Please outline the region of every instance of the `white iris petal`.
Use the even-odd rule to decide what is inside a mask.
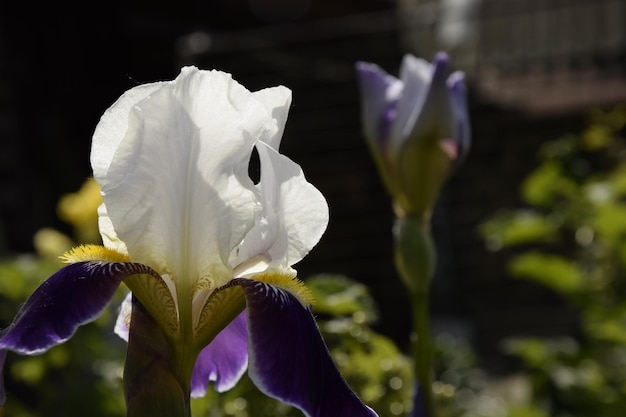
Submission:
[[[117,237],[126,244],[131,259],[151,266],[161,273],[169,273],[173,281],[201,280],[201,285],[220,286],[232,277],[227,257],[254,223],[259,210],[252,183],[247,176],[247,166],[252,148],[257,138],[264,135],[272,118],[265,106],[227,74],[218,72],[201,72],[194,68],[185,68],[174,82],[160,84],[130,108],[130,114],[118,118],[118,111],[107,112],[103,118],[106,131],[94,136],[94,149],[102,149],[107,143],[117,147],[114,152],[108,150],[102,154],[111,158],[105,177],[97,168],[93,171],[102,186],[103,200]],[[116,141],[98,139],[112,132],[125,132],[123,139]],[[102,155],[96,163],[107,166]],[[115,123],[126,125],[124,130]]]
[[[105,246],[127,253],[132,261],[148,265],[163,275],[183,320],[183,311],[190,312],[194,329],[212,292],[232,279],[234,272],[248,276],[274,268],[289,271],[318,242],[328,223],[328,207],[322,194],[307,182],[299,166],[278,152],[291,101],[291,91],[284,87],[274,87],[251,93],[225,73],[186,67],[174,81],[144,85],[126,92],[103,116],[95,132],[92,153],[93,174],[102,188],[103,204],[99,210],[101,231]],[[261,163],[261,181],[256,187],[248,176],[248,166],[254,145],[258,151]]]
[[[263,211],[259,220],[245,238],[239,249],[234,265],[245,265],[245,270],[255,270],[254,266],[248,260],[257,260],[268,267],[287,268],[301,260],[318,242],[325,230],[328,223],[328,208],[325,198],[314,186],[308,183],[299,165],[262,142],[258,142],[257,147],[261,164],[261,179],[258,185],[262,197]]]
[[[268,130],[267,135],[258,139],[266,143],[274,149],[278,151],[288,116],[288,110],[291,104],[291,92],[288,88],[281,86],[258,90],[253,93],[254,97],[265,105],[268,110],[270,111],[275,123],[272,129]]]

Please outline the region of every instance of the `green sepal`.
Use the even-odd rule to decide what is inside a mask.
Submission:
[[[418,140],[408,140],[398,155],[396,164],[397,178],[401,185],[402,192],[394,198],[394,204],[403,216],[419,218],[430,215],[443,185],[449,176],[453,160],[445,151],[435,131],[430,134],[424,134],[425,137]]]
[[[420,218],[407,217],[405,218],[397,218],[394,227],[394,249],[395,265],[400,277],[410,290],[413,295],[427,293],[434,273],[436,252],[428,229],[428,220]]]
[[[238,286],[232,286],[230,287],[224,287],[212,292],[212,293],[204,304],[199,316],[198,323],[194,330],[194,343],[200,348],[206,346],[229,324],[243,311],[246,306],[246,302],[242,288]]]
[[[190,352],[186,355],[181,355],[181,349],[175,350],[170,341],[165,336],[155,321],[134,296],[127,352],[124,371],[124,386],[127,409],[127,417],[190,417],[190,381],[196,356]]]
[[[171,339],[175,338],[179,332],[179,323],[176,302],[170,290],[162,277],[150,268],[151,274],[138,274],[126,278],[124,282],[136,298],[141,301],[142,306],[149,312],[147,313],[156,320]]]

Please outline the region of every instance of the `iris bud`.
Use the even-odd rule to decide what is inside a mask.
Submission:
[[[428,218],[442,185],[467,152],[470,142],[470,131],[466,100],[466,92],[463,72],[450,73],[450,62],[446,53],[438,53],[432,64],[426,61],[407,54],[402,61],[399,78],[390,75],[374,63],[358,62],[356,67],[361,95],[362,123],[364,134],[383,181],[393,200],[397,217],[409,217]]]

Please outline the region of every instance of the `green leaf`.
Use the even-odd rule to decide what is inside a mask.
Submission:
[[[531,404],[523,404],[519,405],[512,406],[508,413],[508,417],[549,417],[549,415],[546,411],[539,407],[535,405]]]
[[[319,274],[306,279],[306,285],[311,291],[315,299],[314,310],[316,314],[325,314],[336,317],[339,316],[353,316],[357,322],[370,323],[377,321],[377,313],[374,300],[370,295],[367,287],[343,275],[327,274]]]
[[[480,226],[479,231],[487,241],[488,247],[493,250],[497,250],[502,248],[531,243],[551,243],[558,240],[558,235],[559,225],[551,219],[536,212],[528,210],[519,210],[503,212],[498,214],[491,219]]]
[[[509,339],[504,342],[504,349],[507,353],[516,355],[522,358],[529,366],[538,368],[543,366],[549,360],[549,353],[547,344],[543,340],[530,338]]]
[[[529,252],[516,257],[509,263],[508,270],[514,276],[531,280],[546,286],[556,291],[566,293],[578,291],[584,288],[584,275],[580,268],[572,261],[556,255],[548,255],[537,252]]]
[[[622,197],[626,196],[626,167],[620,165],[614,172],[610,173],[608,179],[614,195],[616,197]]]
[[[577,187],[575,183],[564,175],[562,166],[558,161],[552,160],[548,160],[528,176],[522,185],[522,195],[525,201],[532,205],[542,207],[550,207],[562,196],[575,195]]]
[[[624,237],[626,237],[626,206],[615,203],[609,203],[596,207],[593,225],[600,236],[612,242],[615,242]]]

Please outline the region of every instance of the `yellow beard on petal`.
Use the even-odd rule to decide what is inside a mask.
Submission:
[[[314,304],[314,298],[312,293],[305,283],[289,274],[278,272],[273,272],[270,271],[252,276],[250,279],[261,282],[283,289],[296,297],[304,305],[310,305]]]
[[[66,252],[62,256],[58,257],[65,263],[73,263],[91,261],[120,262],[130,262],[130,258],[127,255],[99,245],[88,244],[78,246]]]

